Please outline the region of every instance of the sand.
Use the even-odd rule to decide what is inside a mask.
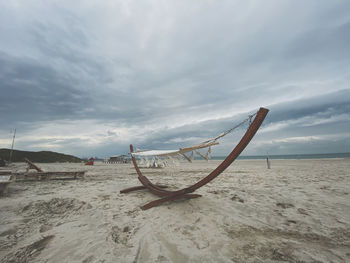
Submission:
[[[10,185],[7,196],[0,198],[0,262],[208,262],[350,262],[350,159],[320,159],[316,160],[271,160],[271,169],[267,169],[265,160],[239,160],[215,180],[197,191],[202,197],[190,200],[167,203],[146,211],[141,210],[140,206],[158,198],[147,191],[139,191],[126,194],[119,194],[120,189],[139,185],[136,174],[131,164],[98,164],[90,167],[79,164],[40,164],[45,171],[59,171],[88,170],[85,179],[68,181],[17,182]],[[168,185],[175,189],[193,184],[217,166],[219,161],[196,161],[192,164],[184,163],[170,169],[144,169],[145,174],[154,182]],[[23,171],[26,164],[16,164],[15,170]]]

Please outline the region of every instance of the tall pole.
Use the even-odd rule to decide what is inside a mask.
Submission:
[[[10,152],[9,163],[11,163],[12,156],[13,152],[14,142],[16,133],[16,129],[15,127],[14,131],[12,143],[11,150]]]

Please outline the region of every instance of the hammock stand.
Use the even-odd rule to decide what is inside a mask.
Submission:
[[[133,147],[134,146],[130,145],[130,152],[132,159],[133,164],[138,175],[138,179],[142,185],[140,186],[128,188],[120,191],[120,193],[126,193],[137,190],[147,189],[154,194],[163,198],[152,201],[140,207],[142,210],[146,210],[155,206],[157,206],[165,202],[170,201],[181,199],[190,199],[200,197],[202,196],[198,194],[190,194],[199,188],[203,186],[215,178],[219,175],[236,159],[249,143],[256,133],[264,120],[269,110],[264,108],[260,108],[251,124],[243,136],[240,141],[232,151],[221,164],[208,175],[196,183],[191,186],[184,188],[180,190],[174,191],[165,190],[166,186],[153,184],[147,177],[142,174],[138,166],[135,158],[133,154]]]

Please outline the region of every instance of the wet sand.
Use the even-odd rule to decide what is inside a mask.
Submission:
[[[139,185],[135,171],[131,164],[97,164],[91,167],[80,164],[39,164],[46,171],[65,171],[88,170],[83,180],[61,181],[17,182],[10,185],[7,197],[0,197],[0,262],[206,262],[350,262],[350,159],[318,159],[314,160],[271,160],[271,169],[266,169],[266,160],[239,160],[212,182],[195,192],[204,196],[192,200],[172,202],[144,211],[139,207],[158,198],[145,190],[123,194],[118,193],[121,189]],[[196,161],[192,164],[184,163],[166,169],[142,169],[153,182],[168,185],[173,189],[189,186],[205,176],[217,166],[219,161]],[[25,164],[16,164],[15,170],[24,172]]]

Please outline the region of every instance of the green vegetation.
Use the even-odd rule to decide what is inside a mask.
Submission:
[[[45,151],[35,152],[27,151],[13,150],[12,158],[12,162],[24,162],[24,158],[28,158],[31,161],[35,163],[42,163],[63,162],[70,162],[75,163],[82,162],[83,160],[74,156],[50,151]],[[8,162],[11,149],[0,149],[0,157]]]

